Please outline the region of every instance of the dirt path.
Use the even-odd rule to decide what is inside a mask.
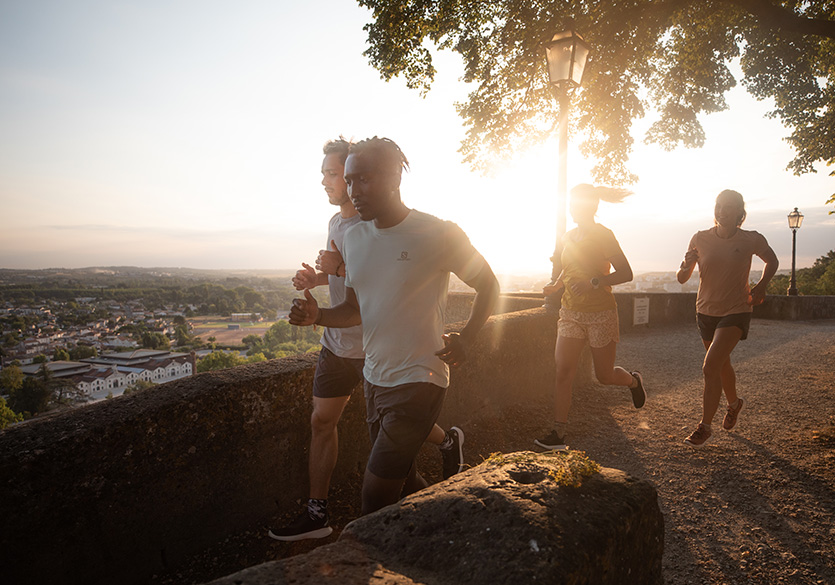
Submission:
[[[748,584],[835,585],[835,320],[811,322],[753,321],[750,337],[733,352],[740,396],[747,401],[735,431],[721,430],[724,403],[714,422],[714,437],[699,451],[681,442],[695,427],[701,413],[701,362],[704,350],[694,325],[622,336],[617,363],[643,372],[650,393],[646,407],[638,411],[632,407],[628,392],[594,384],[575,393],[571,416],[570,447],[584,451],[604,466],[621,469],[655,484],[665,519],[664,579],[667,585]],[[336,487],[331,498],[332,524],[338,529],[326,540],[279,544],[265,537],[266,526],[233,536],[222,545],[199,556],[185,571],[158,579],[161,584],[201,583],[244,567],[305,552],[335,540],[341,527],[358,514],[360,474],[350,483]],[[494,451],[510,452],[533,449],[532,441],[549,423],[550,405],[524,405],[503,414],[502,419],[465,427],[467,464],[476,465]],[[439,481],[439,457],[436,450],[424,446],[419,460],[428,480]]]
[[[835,584],[835,433],[835,321],[811,322],[753,321],[749,339],[740,343],[733,355],[740,395],[747,401],[735,431],[721,430],[724,402],[714,422],[714,435],[706,446],[698,451],[681,443],[700,418],[702,381],[700,363],[704,352],[694,327],[664,332],[662,345],[651,333],[623,337],[617,362],[644,372],[651,393],[646,407],[639,411],[630,408],[627,396],[613,396],[609,388],[595,386],[577,395],[572,419],[578,422],[570,447],[581,449],[605,466],[616,467],[655,484],[666,521],[664,574],[667,585],[702,583],[750,583]],[[822,436],[815,431],[829,429]]]

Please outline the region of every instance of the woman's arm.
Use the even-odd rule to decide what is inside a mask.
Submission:
[[[608,259],[614,270],[608,274],[598,278],[600,285],[613,286],[629,282],[633,279],[633,272],[629,263],[624,253],[620,252]]]
[[[779,261],[775,253],[769,245],[762,255],[757,254],[765,263],[760,281],[751,290],[751,296],[750,305],[756,305],[761,304],[765,299],[767,286],[775,274],[779,266]]]
[[[613,286],[633,280],[633,273],[630,264],[622,251],[607,259],[615,271],[597,277],[593,277],[587,280],[579,280],[570,283],[571,292],[579,296],[585,294],[591,290],[600,286]]]
[[[676,274],[677,281],[681,284],[686,283],[690,278],[699,259],[698,251],[694,248],[692,248],[686,252],[685,257],[681,264],[679,269]]]
[[[547,296],[555,293],[564,288],[564,284],[563,280],[565,272],[565,270],[562,270],[559,276],[554,282],[550,283],[543,288],[543,295]]]

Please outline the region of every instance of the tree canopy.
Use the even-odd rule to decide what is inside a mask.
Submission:
[[[225,369],[247,364],[266,361],[266,357],[259,353],[245,358],[234,352],[214,351],[199,360],[196,368],[198,372],[202,372]]]
[[[15,412],[7,406],[7,404],[4,398],[0,397],[0,430],[12,424],[23,421],[23,416]]]
[[[256,335],[249,335],[243,338],[242,342],[248,347],[248,355],[263,354],[268,360],[320,349],[321,329],[313,327],[293,327],[288,322],[281,320],[274,323],[264,334],[263,338]]]
[[[802,268],[796,271],[796,285],[800,295],[835,295],[835,250],[831,250],[824,256],[817,259],[812,267]],[[790,284],[790,276],[786,274],[777,274],[768,285],[768,294],[785,294]]]
[[[483,170],[494,156],[509,156],[518,148],[544,140],[555,129],[557,106],[548,87],[543,45],[570,23],[592,46],[581,89],[573,93],[571,123],[583,138],[581,153],[598,161],[593,172],[597,181],[619,184],[636,181],[626,164],[634,142],[632,127],[634,120],[650,115],[653,121],[643,140],[666,148],[703,146],[706,137],[698,116],[727,109],[725,94],[738,83],[730,68],[738,60],[745,88],[757,99],[774,99],[770,116],[778,118],[789,132],[786,138],[797,155],[787,166],[796,174],[814,172],[815,163],[835,164],[835,1],[789,0],[491,0],[357,0],[373,11],[373,21],[365,26],[370,47],[365,53],[385,80],[402,75],[409,87],[428,92],[435,74],[430,48],[449,49],[461,54],[465,65],[464,81],[474,83],[474,89],[457,108],[468,130],[461,149],[466,161]]]
[[[9,365],[0,370],[0,392],[9,393],[22,387],[24,379],[24,374],[18,365]]]

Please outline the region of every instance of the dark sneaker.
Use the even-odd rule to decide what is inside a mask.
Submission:
[[[565,442],[565,437],[558,435],[555,430],[551,430],[545,437],[534,440],[535,445],[547,450],[555,450],[560,451],[569,449]]]
[[[697,428],[689,437],[683,441],[687,444],[696,447],[700,447],[706,443],[712,434],[709,428],[700,423]]]
[[[448,449],[441,449],[442,461],[442,469],[443,479],[447,479],[463,470],[464,466],[463,450],[464,438],[464,433],[459,427],[453,427],[449,429],[448,433],[454,443]]]
[[[269,532],[269,537],[279,541],[295,541],[307,539],[313,539],[324,538],[332,533],[332,529],[328,524],[328,519],[327,515],[323,518],[319,520],[311,518],[306,508],[291,524],[280,528],[272,528]]]
[[[636,409],[642,408],[644,406],[646,399],[646,394],[641,373],[638,371],[633,371],[631,374],[637,382],[637,386],[633,388],[630,388],[633,404]]]
[[[730,430],[734,428],[737,422],[738,416],[743,407],[744,403],[742,397],[737,399],[738,404],[736,408],[732,408],[729,406],[726,414],[723,420],[723,429]]]

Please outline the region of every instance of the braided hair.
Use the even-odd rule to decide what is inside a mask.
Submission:
[[[387,138],[382,138],[375,136],[350,145],[349,154],[358,155],[369,153],[374,153],[378,155],[384,167],[394,173],[401,174],[404,169],[409,171],[409,162],[397,144],[393,141]]]

